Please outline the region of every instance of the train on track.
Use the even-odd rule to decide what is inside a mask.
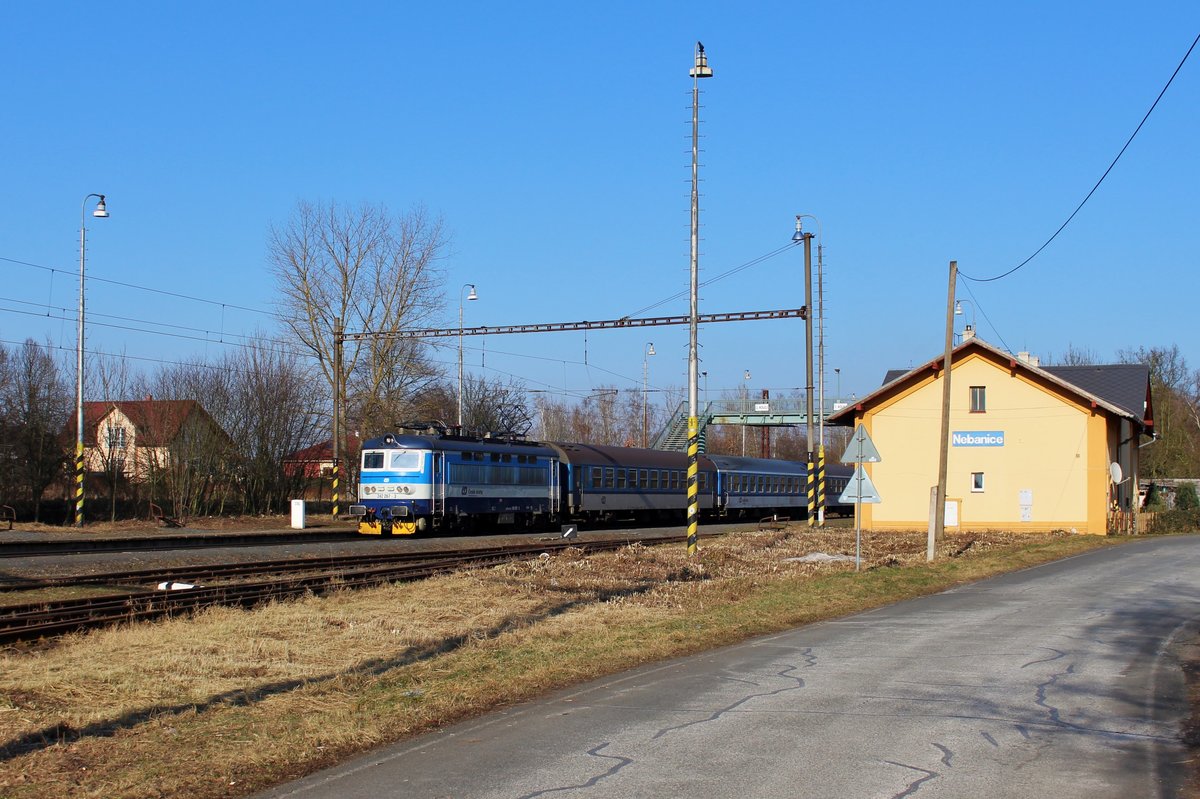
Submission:
[[[673,451],[440,433],[436,435],[389,434],[363,442],[357,500],[348,510],[359,519],[359,533],[380,535],[507,530],[517,532],[545,529],[568,522],[603,523],[626,520],[649,524],[681,523],[687,511],[687,454]],[[806,464],[797,462],[756,458],[702,454],[698,458],[698,498],[701,517],[711,519],[761,518],[771,515],[803,517],[807,510]],[[826,466],[826,512],[846,512],[847,506],[836,504],[853,471],[839,464]]]

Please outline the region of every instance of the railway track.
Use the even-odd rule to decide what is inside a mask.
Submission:
[[[455,551],[342,556],[100,573],[50,578],[8,588],[14,590],[91,584],[110,585],[181,583],[192,586],[178,590],[142,588],[109,596],[0,607],[0,644],[52,638],[76,631],[138,621],[182,616],[213,605],[252,607],[266,602],[350,588],[368,587],[393,582],[417,580],[468,566],[490,565],[574,547],[589,552],[611,551],[636,543],[682,543],[685,535],[646,540],[634,538],[584,542],[563,540]]]
[[[355,532],[314,533],[285,532],[271,533],[213,534],[147,536],[124,538],[100,538],[87,540],[33,541],[0,541],[0,558],[11,558],[41,556],[57,556],[105,552],[158,551],[184,549],[222,548],[300,544],[345,542],[363,539]]]

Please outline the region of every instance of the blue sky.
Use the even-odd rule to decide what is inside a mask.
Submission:
[[[278,3],[117,4],[9,4],[1,34],[6,156],[0,164],[0,340],[48,339],[73,353],[80,202],[90,191],[107,194],[111,219],[89,221],[88,276],[129,284],[88,283],[88,348],[160,360],[216,356],[232,335],[279,328],[270,315],[275,292],[265,261],[269,226],[285,223],[298,200],[383,203],[400,213],[418,204],[443,217],[452,238],[446,269],[446,327],[457,325],[459,286],[475,282],[481,298],[465,310],[468,327],[619,318],[683,293],[643,315],[687,314],[691,64],[696,40],[704,41],[715,77],[702,83],[701,280],[709,280],[788,244],[797,212],[819,217],[825,253],[827,394],[866,394],[893,368],[917,365],[943,348],[949,260],[973,278],[996,276],[1026,259],[1061,225],[1117,154],[1200,31],[1200,7],[1193,2],[839,3],[611,3]],[[1125,155],[1074,221],[1040,256],[1007,279],[958,286],[982,337],[1002,347],[1058,358],[1071,346],[1114,360],[1118,349],[1176,344],[1200,366],[1200,326],[1196,325],[1200,180],[1200,54],[1194,53]],[[491,337],[468,342],[467,369],[553,392],[584,392],[598,385],[640,387],[644,345],[654,341],[649,384],[664,390],[686,384],[687,328]],[[804,385],[804,324],[784,321],[705,326],[700,339],[710,393],[740,389],[750,369],[752,390],[788,391]],[[802,306],[802,253],[797,247],[701,290],[702,314]],[[187,338],[102,326],[153,327]],[[454,350],[439,355],[453,374]]]

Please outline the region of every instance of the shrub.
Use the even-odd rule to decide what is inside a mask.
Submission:
[[[1177,485],[1175,495],[1175,508],[1182,511],[1200,509],[1200,498],[1197,494],[1196,485],[1190,482],[1182,482]]]

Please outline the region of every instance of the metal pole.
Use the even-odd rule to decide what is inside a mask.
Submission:
[[[815,469],[813,444],[814,418],[813,402],[814,398],[813,369],[812,304],[811,233],[803,233],[805,268],[805,306],[809,311],[806,315],[806,401],[807,411],[806,434],[807,457],[808,503],[808,523],[810,527],[815,525],[815,509],[816,505],[815,484]]]
[[[934,522],[929,532],[927,544],[927,562],[935,560],[937,547],[942,541],[944,530],[948,463],[951,392],[951,374],[953,342],[953,325],[957,268],[957,262],[952,260],[949,266],[948,302],[946,322],[945,347],[942,371],[943,382],[937,495],[934,513]]]
[[[698,180],[698,137],[699,79],[712,77],[702,43],[697,42],[694,65],[690,72],[693,81],[691,218],[690,251],[690,303],[689,326],[688,401],[688,501],[687,522],[688,526],[687,547],[690,556],[697,552],[699,511],[698,480],[698,451],[699,443],[698,406]]]
[[[332,486],[331,495],[332,503],[331,514],[335,520],[339,516],[341,449],[342,440],[341,421],[343,353],[344,343],[344,328],[342,322],[338,321],[334,325],[333,381],[334,382],[332,431]]]
[[[471,288],[471,294],[467,299],[476,300],[474,284],[467,283],[462,286],[460,290],[459,320],[458,333],[458,381],[457,404],[457,425],[461,434],[463,423],[463,329],[464,300],[463,293],[467,288]]]
[[[823,243],[818,238],[817,275],[818,301],[817,305],[818,333],[818,402],[820,410],[819,423],[819,445],[817,463],[817,514],[818,526],[824,527],[825,521],[825,441],[824,430],[827,411],[825,400],[825,369],[823,295]],[[820,225],[818,221],[818,230],[820,233]]]
[[[92,193],[86,195],[81,204],[80,254],[76,360],[77,374],[76,399],[76,423],[77,429],[76,442],[74,527],[83,527],[84,509],[84,478],[85,472],[84,449],[84,412],[83,408],[84,372],[85,296],[86,231],[86,206],[89,199],[95,197],[100,199],[95,214],[100,219],[108,216],[105,206],[105,195]]]

